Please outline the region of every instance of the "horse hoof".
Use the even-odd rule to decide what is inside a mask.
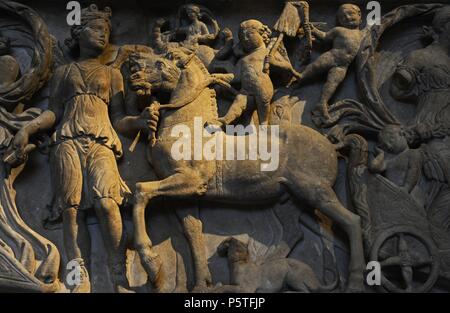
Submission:
[[[136,248],[140,257],[142,265],[144,268],[151,282],[154,283],[157,281],[161,274],[162,270],[162,262],[161,258],[157,253],[153,251],[151,245],[143,245]]]
[[[73,288],[71,292],[72,293],[91,293],[91,285],[88,271],[84,265],[85,264],[80,264],[80,273],[79,280]]]
[[[365,292],[365,288],[364,284],[362,280],[354,281],[353,282],[350,280],[345,291],[347,293],[363,293]]]
[[[365,288],[353,287],[347,287],[347,290],[346,288],[345,293],[365,293]]]
[[[194,217],[192,216],[188,216],[183,219],[184,228],[187,235],[189,235],[195,233],[202,232],[202,222]]]
[[[204,127],[204,128],[207,132],[211,134],[215,134],[215,133],[223,131],[223,125],[220,124],[222,123],[215,121],[211,121],[209,122],[205,122]]]
[[[115,289],[114,287],[116,293],[137,293],[128,287],[126,286],[117,285],[116,287],[115,285]]]
[[[191,291],[191,293],[207,293],[211,292],[212,288],[211,288],[206,285],[196,285]]]

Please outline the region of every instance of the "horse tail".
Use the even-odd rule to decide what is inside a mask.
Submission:
[[[325,273],[328,271],[333,273],[334,277],[333,282],[325,285],[319,284],[319,287],[313,292],[330,292],[334,290],[338,287],[340,281],[340,277],[337,265],[332,254],[331,253],[328,249],[329,248],[325,248],[323,251],[323,255],[324,273],[323,281],[325,281]]]
[[[340,151],[347,156],[347,167],[348,189],[351,201],[351,207],[356,214],[360,216],[364,239],[366,246],[370,240],[370,227],[371,223],[369,210],[369,206],[367,200],[367,175],[368,153],[368,143],[363,137],[357,134],[351,134],[344,137],[343,141],[340,148]]]

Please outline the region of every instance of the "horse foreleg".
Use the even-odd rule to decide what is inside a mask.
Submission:
[[[180,210],[176,210],[177,215],[183,227],[185,236],[189,243],[191,249],[192,257],[194,263],[195,279],[195,286],[193,289],[194,292],[203,290],[212,285],[212,278],[209,270],[208,265],[205,247],[205,239],[203,233],[203,226],[201,220],[199,219],[198,206],[195,204],[187,208],[185,207]]]
[[[202,195],[206,192],[207,183],[197,172],[188,168],[181,168],[178,173],[160,181],[137,183],[135,196],[136,202],[133,213],[133,219],[135,227],[134,239],[137,246],[142,248],[138,251],[143,262],[148,261],[147,267],[149,276],[154,275],[155,265],[160,265],[159,257],[151,250],[151,241],[146,231],[145,218],[145,207],[151,199],[158,196],[181,197],[190,197]],[[201,222],[192,216],[185,216],[182,221],[186,236],[192,249],[196,274],[196,286],[203,286],[211,280],[206,259],[204,241],[202,231]],[[160,276],[162,272],[160,268],[155,276]]]
[[[134,239],[134,243],[142,264],[148,276],[151,283],[156,291],[160,291],[163,287],[164,273],[162,269],[162,262],[160,257],[152,248],[152,243],[146,230],[145,209],[150,199],[146,194],[141,191],[144,186],[149,189],[158,182],[149,182],[145,183],[138,183],[137,185],[135,197],[135,204],[133,210]]]
[[[364,255],[363,250],[361,225],[359,216],[346,209],[340,202],[332,188],[328,182],[322,181],[316,177],[312,178],[298,173],[290,173],[291,177],[285,183],[292,195],[299,200],[306,200],[311,207],[316,208],[338,224],[346,233],[349,239],[350,245],[350,253],[349,276],[347,290],[352,291],[364,291],[364,281],[363,277],[364,267]]]

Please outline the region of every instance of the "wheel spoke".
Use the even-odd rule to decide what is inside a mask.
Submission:
[[[413,261],[412,266],[415,267],[421,267],[425,266],[430,265],[433,263],[433,260],[429,258],[426,258],[426,259],[415,261]]]
[[[418,253],[411,251],[410,256],[411,262],[411,266],[414,267],[422,267],[427,265],[431,265],[433,262],[433,258],[430,256],[423,256]]]
[[[381,236],[376,240],[371,252],[371,257],[378,261],[382,269],[381,280],[384,289],[388,291],[401,292],[412,292],[420,290],[429,290],[432,286],[438,277],[437,262],[435,258],[435,248],[429,238],[421,233],[405,227],[399,227],[391,230]],[[426,282],[422,282],[425,274],[428,277]],[[419,273],[415,273],[416,268],[420,268]],[[392,276],[393,282],[386,275]],[[422,271],[429,268],[429,272]],[[400,277],[397,275],[400,269]],[[386,267],[393,267],[388,269],[385,270]],[[413,280],[417,277],[417,281]],[[418,277],[415,276],[420,273]]]
[[[402,275],[404,280],[406,284],[406,291],[412,291],[413,285],[412,286],[413,278],[413,270],[411,266],[402,266],[401,269]]]
[[[408,251],[408,245],[404,237],[404,235],[405,234],[402,233],[398,234],[398,253],[400,254],[409,252]]]
[[[396,265],[400,265],[401,263],[401,258],[398,256],[392,256],[394,257],[390,257],[380,262],[381,267],[392,266]]]

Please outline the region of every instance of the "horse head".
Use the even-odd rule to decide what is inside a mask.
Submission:
[[[161,91],[166,92],[170,92],[175,89],[181,74],[181,70],[177,67],[175,63],[170,60],[163,55],[159,55],[150,53],[144,53],[139,52],[129,55],[129,66],[131,74],[129,78],[129,82],[132,89],[140,96],[148,96]]]
[[[183,99],[191,99],[190,94],[193,94],[200,89],[207,87],[210,77],[210,75],[203,63],[199,60],[191,50],[182,48],[170,49],[166,54],[162,55],[143,53],[137,53],[130,55],[129,60],[131,74],[130,79],[131,88],[140,96],[149,96],[159,92],[165,92],[170,94],[170,103],[177,103]]]

